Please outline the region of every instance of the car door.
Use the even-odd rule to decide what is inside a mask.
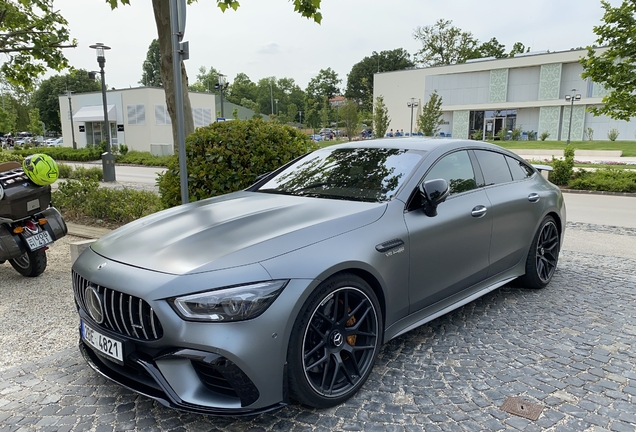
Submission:
[[[419,206],[410,206],[411,210],[405,213],[405,220],[409,232],[410,248],[409,290],[411,313],[440,301],[449,296],[461,291],[486,278],[489,263],[488,258],[492,220],[488,210],[488,199],[483,188],[478,188],[471,160],[466,150],[461,150],[443,156],[435,163],[425,176],[423,181],[442,178],[449,182],[450,194],[444,203],[439,205],[437,216],[427,217]]]
[[[483,174],[484,188],[490,202],[489,212],[492,216],[493,224],[490,253],[490,267],[488,276],[495,275],[509,269],[519,262],[525,255],[533,238],[537,223],[543,211],[543,203],[541,199],[541,191],[532,179],[534,170],[519,160],[495,151],[475,150],[474,153]]]

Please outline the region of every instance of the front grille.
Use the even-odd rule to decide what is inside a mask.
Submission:
[[[82,309],[88,311],[85,300],[85,291],[88,286],[93,287],[100,296],[104,317],[101,327],[135,339],[150,341],[160,339],[163,335],[163,330],[159,320],[151,306],[141,298],[119,292],[109,288],[92,283],[73,271],[73,286],[75,298]]]

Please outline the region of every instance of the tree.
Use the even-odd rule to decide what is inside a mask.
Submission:
[[[211,67],[208,71],[205,66],[201,66],[198,71],[200,72],[196,75],[197,81],[192,85],[188,88],[193,91],[204,92],[208,92],[218,94],[220,94],[220,90],[214,86],[216,86],[219,84],[219,80],[220,72],[213,67]]]
[[[349,141],[351,141],[353,136],[356,136],[358,133],[360,128],[360,124],[358,108],[357,104],[355,102],[347,100],[340,108],[340,119],[344,124],[344,128],[347,135]]]
[[[306,90],[307,96],[315,100],[321,100],[325,98],[330,99],[339,94],[340,94],[339,84],[343,81],[337,77],[338,76],[336,72],[330,68],[325,69],[321,69],[317,75],[309,81]]]
[[[289,121],[291,122],[295,122],[297,117],[298,117],[298,106],[294,103],[290,103],[287,107],[287,116]]]
[[[67,28],[68,22],[57,12],[53,10],[53,2],[46,0],[21,0],[19,1],[3,1],[0,5],[0,53],[6,54],[8,58],[0,68],[7,80],[15,84],[21,85],[29,89],[33,88],[35,79],[49,69],[60,70],[68,66],[68,62],[61,49],[77,46],[76,41],[71,39]]]
[[[594,47],[587,47],[587,57],[580,60],[584,70],[582,77],[591,79],[596,85],[601,84],[608,90],[608,94],[602,98],[603,105],[588,108],[595,116],[606,115],[614,119],[629,121],[636,113],[636,99],[634,95],[636,88],[636,52],[634,48],[634,30],[636,26],[636,3],[632,0],[624,0],[619,7],[612,7],[609,2],[602,0],[602,6],[605,10],[602,24],[594,27],[594,32],[598,37],[596,41],[598,45],[608,47],[605,51],[599,54]]]
[[[417,120],[418,129],[426,136],[434,136],[439,130],[439,128],[443,122],[443,113],[441,109],[442,103],[442,97],[438,95],[436,90],[430,95],[429,99],[422,108],[422,113]]]
[[[171,120],[175,150],[178,142],[177,135],[176,105],[174,76],[172,66],[173,56],[169,1],[163,0],[152,0],[154,15],[157,28],[160,55],[161,59],[160,66],[161,78],[165,91],[166,103]],[[177,84],[182,87],[185,130],[186,136],[195,131],[191,104],[188,92],[188,79],[184,64],[181,61],[182,82]],[[321,0],[293,0],[294,10],[302,16],[320,23],[323,15],[319,12]],[[217,6],[224,12],[229,8],[236,10],[239,6],[239,2],[235,0],[216,0]],[[130,0],[106,0],[113,10],[120,5],[130,5]],[[45,1],[43,0],[31,0],[35,1]]]
[[[48,130],[61,133],[60,110],[59,96],[65,94],[69,91],[76,93],[94,92],[101,91],[101,86],[100,82],[89,78],[87,70],[79,69],[71,72],[65,75],[56,75],[43,81],[33,95],[32,100],[33,107],[38,109],[42,121],[44,121]],[[68,112],[66,108],[64,115]]]
[[[415,60],[420,63],[426,66],[448,65],[462,63],[469,59],[481,57],[477,48],[478,42],[470,32],[465,32],[458,28],[452,25],[452,21],[448,20],[440,19],[433,25],[423,27],[419,26],[414,31],[413,37],[422,43],[422,49],[415,54]]]
[[[524,44],[520,42],[513,43],[513,47],[509,54],[509,57],[513,57],[517,54],[520,54],[525,53],[530,51],[530,47],[526,48]]]
[[[4,134],[9,133],[16,131],[16,123],[17,117],[15,113],[12,109],[6,109],[0,106],[0,133]]]
[[[162,83],[160,70],[161,58],[158,39],[153,39],[148,49],[146,59],[142,65],[142,77],[138,84],[148,87],[162,87]]]
[[[482,43],[478,48],[481,57],[487,57],[504,58],[508,56],[505,52],[505,45],[499,43],[497,39],[494,36],[490,41]]]
[[[366,57],[359,62],[353,65],[351,71],[348,75],[346,88],[345,97],[358,103],[364,111],[371,111],[373,107],[373,97],[374,75],[376,73],[389,71],[402,70],[415,66],[408,52],[401,48],[388,51],[374,52],[370,56]]]
[[[383,96],[378,96],[375,103],[373,115],[373,123],[374,133],[376,137],[384,137],[390,123],[390,118],[388,115],[388,110],[384,102]]]
[[[44,132],[38,109],[37,108],[29,111],[29,123],[26,130],[34,135],[43,135]]]

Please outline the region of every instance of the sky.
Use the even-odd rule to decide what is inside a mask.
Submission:
[[[214,67],[232,81],[238,73],[246,73],[253,82],[266,77],[293,78],[302,89],[321,69],[332,68],[342,80],[341,88],[344,92],[351,67],[373,52],[403,48],[413,55],[422,45],[412,37],[416,27],[431,25],[440,19],[451,20],[456,27],[472,33],[481,43],[495,37],[510,50],[515,42],[521,42],[532,51],[561,51],[593,44],[596,38],[592,27],[601,23],[603,11],[599,0],[507,0],[499,2],[484,2],[472,0],[321,0],[323,20],[320,25],[301,16],[293,10],[293,3],[288,0],[241,0],[237,11],[228,10],[224,14],[216,5],[216,0],[199,0],[187,7],[184,41],[190,43],[190,59],[185,61],[190,84],[194,82],[200,66]],[[95,51],[88,46],[100,41],[112,48],[106,52],[106,80],[108,88],[138,87],[148,47],[157,34],[150,0],[130,0],[130,5],[112,10],[105,0],[54,0],[54,5],[68,21],[72,37],[77,39],[78,47],[64,51],[72,66],[89,70],[98,70]],[[623,0],[608,0],[612,6],[619,6]]]

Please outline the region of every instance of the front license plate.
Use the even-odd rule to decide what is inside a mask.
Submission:
[[[27,243],[30,250],[32,251],[43,248],[49,244],[53,243],[53,240],[50,235],[47,231],[43,231],[32,236],[26,238]]]
[[[81,335],[84,341],[94,348],[100,353],[108,358],[117,362],[118,363],[123,364],[123,344],[119,341],[102,334],[98,331],[87,325],[81,320]]]

